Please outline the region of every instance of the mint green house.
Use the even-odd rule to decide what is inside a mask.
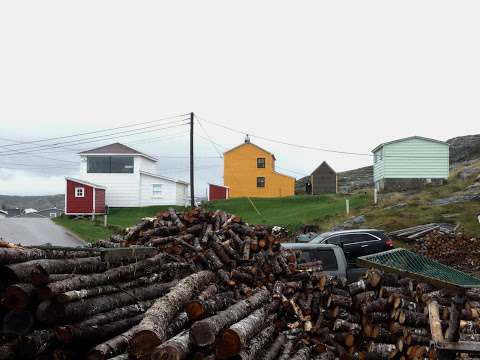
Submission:
[[[395,191],[416,188],[428,183],[441,184],[448,180],[449,172],[449,146],[446,142],[417,136],[414,136],[383,143],[372,150],[374,157],[374,183],[377,190]]]

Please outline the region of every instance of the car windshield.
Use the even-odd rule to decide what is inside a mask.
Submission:
[[[320,234],[312,239],[311,242],[316,243],[322,243],[326,238],[332,234],[332,232],[326,232],[321,234]]]

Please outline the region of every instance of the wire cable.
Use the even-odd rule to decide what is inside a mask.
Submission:
[[[78,145],[88,143],[101,141],[110,139],[118,137],[122,137],[135,135],[144,133],[146,132],[162,130],[174,127],[176,126],[163,127],[159,128],[156,127],[172,124],[176,124],[178,126],[186,125],[185,120],[176,120],[170,122],[134,129],[128,130],[102,135],[92,137],[88,138],[71,141],[57,143],[44,145],[37,145],[33,147],[24,148],[20,149],[12,149],[8,151],[0,152],[0,155],[10,155],[12,151],[15,152],[20,151],[28,153],[32,151],[41,151],[43,148],[52,149],[64,147],[63,144]],[[138,130],[144,130],[149,128],[149,131],[138,132]],[[131,133],[133,134],[122,135],[118,135],[126,133]]]
[[[19,142],[22,144],[29,144],[47,141],[57,140],[62,139],[76,137],[86,135],[113,130],[121,129],[131,127],[148,124],[156,122],[159,122],[172,119],[182,117],[190,114],[182,114],[180,115],[171,116],[145,122],[136,123],[123,126],[104,129],[87,132],[74,134],[65,136],[55,137],[42,139],[23,142]],[[0,147],[5,147],[4,145]]]

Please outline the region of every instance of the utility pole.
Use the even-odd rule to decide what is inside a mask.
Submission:
[[[191,207],[193,208],[195,207],[194,188],[194,114],[192,111],[190,114],[190,187]]]

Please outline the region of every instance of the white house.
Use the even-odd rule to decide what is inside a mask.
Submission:
[[[188,197],[189,183],[156,174],[156,166],[157,160],[153,157],[149,156],[120,143],[115,143],[79,153],[81,160],[79,179],[101,185],[106,188],[106,205],[110,207],[140,207],[154,205],[185,205]]]

